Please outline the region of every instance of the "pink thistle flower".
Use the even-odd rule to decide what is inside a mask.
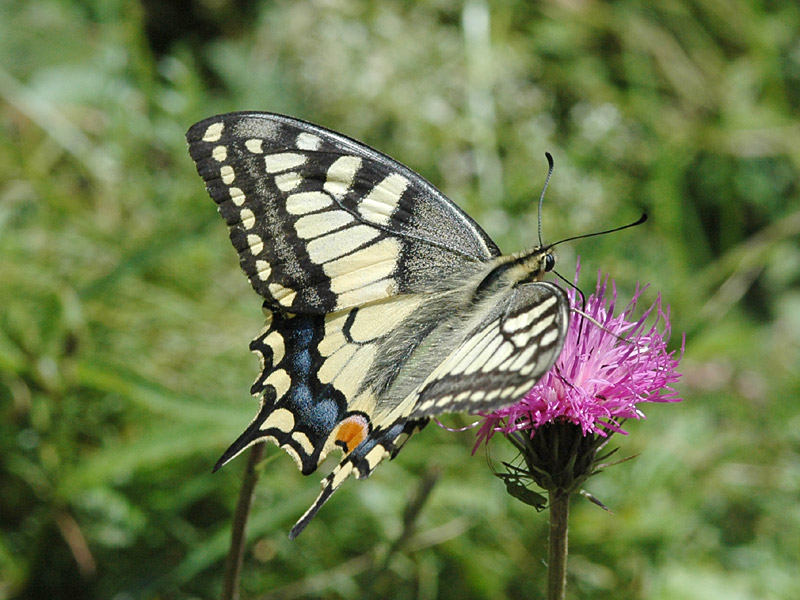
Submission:
[[[668,307],[664,310],[660,295],[639,319],[632,320],[636,304],[647,287],[637,287],[630,302],[620,315],[613,315],[618,292],[612,280],[610,298],[605,297],[608,291],[608,277],[599,273],[595,292],[587,300],[584,308],[574,288],[569,291],[570,306],[593,318],[595,323],[576,312],[572,315],[562,353],[552,369],[517,403],[490,413],[480,413],[484,419],[478,431],[474,450],[483,442],[487,442],[496,432],[515,437],[528,430],[532,439],[541,426],[551,423],[568,423],[580,427],[583,436],[594,434],[604,437],[613,432],[627,434],[620,426],[625,419],[645,417],[637,405],[643,402],[676,402],[681,400],[671,385],[679,380],[680,374],[675,370],[683,354],[683,342],[679,354],[666,350],[671,331]],[[656,318],[649,327],[647,322],[652,315]],[[575,278],[581,269],[578,262]]]
[[[518,403],[487,414],[481,413],[483,419],[474,449],[498,432],[519,451],[518,461],[503,463],[508,471],[494,474],[504,481],[508,494],[539,511],[550,508],[547,598],[563,598],[566,581],[568,518],[571,495],[581,489],[587,479],[610,465],[606,461],[616,451],[604,449],[613,433],[626,434],[621,425],[628,418],[645,418],[638,405],[644,402],[676,402],[681,400],[672,386],[681,377],[676,369],[683,355],[684,339],[679,352],[666,350],[671,331],[668,308],[664,310],[660,297],[637,319],[633,316],[636,305],[646,288],[636,287],[631,301],[619,315],[614,315],[617,297],[616,286],[612,280],[609,298],[609,278],[599,273],[595,292],[583,304],[574,289],[567,292],[572,312],[563,349],[555,364]],[[547,497],[528,487],[532,483],[546,491]],[[584,491],[587,498],[604,508],[603,503]],[[578,262],[576,280],[580,270]]]

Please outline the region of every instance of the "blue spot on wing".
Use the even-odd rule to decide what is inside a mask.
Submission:
[[[344,413],[337,402],[329,398],[325,398],[317,401],[311,409],[302,413],[302,421],[315,433],[324,434],[325,440],[335,427],[344,417]]]
[[[310,374],[312,361],[311,358],[311,354],[307,349],[296,353],[292,358],[292,369],[299,374]]]
[[[298,349],[308,349],[314,340],[315,336],[315,332],[321,324],[324,328],[324,318],[316,315],[299,315],[291,319],[286,319],[285,322],[289,323],[291,327],[286,336],[296,345]]]
[[[228,460],[247,445],[265,437],[273,438],[280,446],[289,446],[300,459],[302,473],[308,474],[314,471],[322,458],[322,451],[335,428],[352,414],[344,394],[331,383],[322,383],[316,373],[324,360],[317,348],[325,335],[325,315],[302,315],[290,316],[274,311],[270,327],[252,342],[251,348],[264,356],[264,370],[252,387],[252,393],[262,399],[261,410],[252,424],[225,454],[219,465]],[[357,448],[360,459],[379,442],[389,449],[393,448],[393,441],[404,426],[378,431],[378,437],[369,437]],[[266,430],[260,427],[276,409],[288,409],[295,416],[293,430],[285,431],[272,426]],[[289,387],[280,398],[276,398],[276,388],[265,382],[276,369],[285,370],[289,377]],[[264,340],[274,333],[278,333],[283,341],[283,356],[275,363],[272,347]],[[294,436],[295,432],[302,432],[307,436],[313,449],[303,446]],[[368,421],[370,415],[361,413]]]
[[[286,395],[275,405],[289,409],[295,415],[296,423],[295,428],[308,434],[315,448],[319,450],[335,427],[347,415],[347,404],[343,394],[329,384],[321,384],[316,375],[316,369],[322,363],[322,358],[316,348],[324,336],[324,315],[300,315],[288,318],[276,313],[273,318],[273,327],[281,333],[285,344],[285,355],[279,366],[287,370],[291,378],[291,383]]]

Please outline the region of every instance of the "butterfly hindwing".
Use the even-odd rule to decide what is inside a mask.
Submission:
[[[261,372],[250,391],[262,401],[258,414],[241,436],[232,444],[219,460],[215,468],[219,468],[254,443],[270,440],[291,455],[304,475],[312,473],[332,449],[341,450],[345,455],[338,466],[322,481],[323,489],[317,499],[291,531],[290,537],[297,536],[320,508],[350,475],[366,478],[383,459],[393,457],[409,437],[427,425],[428,418],[409,418],[397,415],[387,422],[375,414],[375,386],[368,385],[366,377],[382,343],[420,303],[420,297],[400,296],[385,301],[324,315],[290,315],[279,313],[268,313],[267,325],[249,346],[261,361]]]
[[[447,276],[462,272],[468,265],[500,255],[498,248],[477,224],[423,178],[389,157],[340,134],[292,118],[262,113],[236,113],[209,118],[194,125],[187,134],[191,154],[209,192],[229,226],[231,239],[240,256],[240,263],[254,288],[275,308],[297,313],[326,313],[402,293],[424,292]]]
[[[452,351],[414,392],[414,408],[411,414],[415,417],[429,416],[449,412],[491,410],[521,398],[552,365],[560,353],[565,339],[569,318],[568,301],[565,293],[555,285],[544,282],[535,282],[521,285],[513,289],[507,301],[499,303],[482,320],[478,326],[468,332],[461,344]]]
[[[252,444],[261,441],[273,441],[292,456],[304,474],[311,474],[332,449],[338,449],[348,454],[370,439],[385,439],[383,435],[371,436],[376,428],[384,430],[395,425],[375,418],[375,387],[367,384],[367,376],[377,356],[381,342],[419,305],[420,299],[414,296],[400,296],[385,301],[323,315],[297,315],[268,311],[267,324],[249,346],[261,361],[261,371],[250,392],[262,402],[259,412],[248,428],[221,457],[217,466],[222,466]]]

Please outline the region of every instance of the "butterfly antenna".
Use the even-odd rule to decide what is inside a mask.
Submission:
[[[538,205],[538,232],[539,248],[543,247],[542,236],[542,209],[544,196],[554,169],[554,161],[552,155],[548,152],[544,152],[549,166],[546,178],[540,197]]]
[[[634,222],[618,227],[607,230],[565,238],[554,243],[548,247],[552,247],[565,242],[597,236],[617,232],[622,230],[640,225],[647,221],[648,218],[647,213],[642,213],[642,215]]]

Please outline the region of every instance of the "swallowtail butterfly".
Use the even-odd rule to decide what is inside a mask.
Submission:
[[[255,442],[273,441],[293,457],[303,474],[311,474],[332,449],[343,451],[341,462],[323,481],[320,495],[291,531],[290,538],[297,535],[349,475],[365,479],[384,458],[393,458],[407,440],[437,414],[464,411],[493,410],[517,401],[554,364],[565,340],[569,311],[567,296],[558,286],[540,280],[556,263],[550,246],[539,247],[506,256],[476,223],[422,177],[386,155],[343,135],[294,118],[269,113],[243,112],[215,116],[193,125],[187,133],[190,154],[228,226],[241,266],[253,287],[264,299],[265,326],[249,347],[260,359],[261,371],[250,392],[261,401],[257,416],[217,462],[218,469]]]

